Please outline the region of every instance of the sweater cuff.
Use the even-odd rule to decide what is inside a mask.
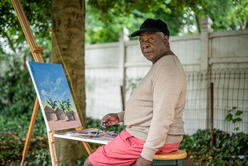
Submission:
[[[147,160],[152,161],[154,156],[156,152],[157,151],[144,146],[143,150],[141,154],[142,157]]]
[[[118,113],[117,113],[119,120],[119,122],[123,122],[124,120],[124,113],[126,112],[123,111]]]

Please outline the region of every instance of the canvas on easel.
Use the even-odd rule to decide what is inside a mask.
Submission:
[[[59,64],[53,64],[34,62],[27,62],[27,64],[38,98],[47,129],[48,132],[69,129],[73,130],[66,132],[59,132],[54,134],[53,136],[56,137],[67,139],[104,144],[106,144],[115,138],[116,134],[111,132],[107,132],[103,130],[93,129],[76,130],[74,129],[82,126],[80,121],[76,107],[72,97],[71,93],[66,77],[64,73],[63,66]]]
[[[78,116],[76,108],[65,76],[62,65],[55,64],[51,64],[35,62],[28,62],[27,65],[29,69],[34,86],[37,94],[42,112],[46,125],[48,131],[55,131],[72,128],[76,128],[82,126]]]

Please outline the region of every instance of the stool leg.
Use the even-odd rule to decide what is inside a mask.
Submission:
[[[155,160],[152,161],[152,166],[156,166],[157,165],[157,161]]]
[[[177,166],[183,166],[183,160],[177,160]]]
[[[153,160],[152,165],[153,166],[161,166],[174,165],[183,164],[179,162],[178,164],[177,160]],[[181,165],[180,165],[178,166],[183,166]]]

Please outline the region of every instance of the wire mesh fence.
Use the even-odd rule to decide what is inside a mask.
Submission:
[[[196,130],[201,129],[205,129],[207,120],[206,122],[207,113],[206,115],[207,103],[207,76],[205,73],[197,72],[188,72],[186,73],[187,79],[187,90],[186,103],[184,113],[184,117],[185,129],[186,133],[191,134],[195,132]]]
[[[248,68],[216,68],[212,70],[211,79],[214,84],[214,127],[221,129],[225,131],[230,132],[236,131],[237,132],[242,131],[246,133],[248,132]],[[231,114],[230,120],[227,119],[228,114]],[[238,128],[236,127],[240,128],[238,130],[234,130]],[[236,112],[242,112],[241,114]],[[241,120],[234,120],[239,119]]]
[[[184,114],[185,130],[186,134],[191,134],[195,132],[199,129],[203,129],[207,128],[207,111],[208,97],[207,93],[208,89],[208,79],[214,83],[214,127],[228,132],[248,132],[248,68],[218,68],[214,67],[211,72],[211,77],[207,77],[207,73],[199,72],[186,72],[187,80],[187,93],[185,110]],[[120,86],[122,82],[117,68],[108,68],[103,69],[97,68],[99,69],[91,69],[86,70],[86,79],[87,115],[99,119],[104,115],[111,112],[117,112],[121,111],[121,103]],[[140,74],[140,67],[136,76],[132,68],[132,76],[127,77],[126,84],[126,98],[131,94],[130,89],[134,89],[139,83],[141,79],[140,75],[143,75],[147,72],[147,68],[144,68],[144,73]],[[226,120],[227,115],[231,113],[234,118],[239,118],[242,120],[235,122]],[[235,114],[238,110],[242,112],[241,116],[236,116]],[[238,127],[238,131],[234,129]]]

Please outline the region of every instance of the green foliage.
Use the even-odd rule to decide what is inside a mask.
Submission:
[[[41,149],[36,151],[35,160],[33,163],[35,165],[40,165],[45,166],[49,164],[51,164],[51,160],[48,152],[48,149]]]
[[[86,43],[100,43],[112,41],[117,41],[119,37],[119,33],[124,26],[131,32],[137,30],[142,22],[147,18],[161,19],[165,21],[168,25],[171,35],[196,33],[201,31],[201,20],[208,16],[214,21],[212,27],[214,31],[239,30],[247,29],[248,13],[248,0],[195,0],[183,1],[181,0],[177,1],[165,0],[152,1],[144,0],[140,1],[124,0],[117,1],[107,0],[89,0],[86,6]]]
[[[213,21],[213,26],[214,31],[239,30],[247,29],[248,13],[248,0],[192,0],[184,1],[180,0],[176,1],[168,0],[159,0],[155,1],[145,0],[139,0],[135,1],[131,0],[121,0],[117,1],[109,0],[86,0],[86,15],[85,32],[86,43],[101,43],[118,41],[122,28],[126,27],[131,32],[137,30],[142,22],[147,18],[161,19],[167,22],[172,36],[179,34],[197,33],[197,27],[200,31],[200,22],[205,16],[209,16]],[[52,1],[46,0],[35,1],[23,0],[21,2],[25,12],[39,45],[41,46],[45,46],[45,55],[50,52],[51,36],[48,29],[52,29],[51,24],[51,5]],[[18,53],[23,46],[25,39],[11,3],[9,0],[4,0],[0,2],[1,13],[0,18],[0,34],[5,43],[0,46],[4,51],[7,46],[13,53]]]
[[[233,0],[233,4],[232,5],[236,7],[232,8],[232,12],[233,13],[229,14],[237,17],[232,17],[232,21],[234,25],[235,24],[238,29],[243,29],[241,30],[247,29],[248,11],[248,0]]]
[[[4,76],[0,76],[0,113],[8,115],[9,117],[20,116],[24,113],[28,113],[32,108],[34,104],[35,97],[35,93],[33,87],[28,71],[19,61],[14,61],[13,64],[9,64],[8,69],[3,75]]]
[[[236,107],[232,107],[232,109],[228,110],[228,113],[225,118],[226,121],[231,122],[233,123],[235,127],[234,126],[234,130],[235,132],[239,131],[239,127],[237,126],[237,122],[241,122],[242,120],[242,116],[241,116],[243,113],[244,112],[240,110]]]
[[[27,113],[20,115],[22,116],[9,116],[5,114],[1,114],[0,119],[0,126],[1,128],[0,135],[8,134],[12,134],[13,133],[19,136],[20,137],[25,137],[26,134],[28,130],[29,125],[31,118],[32,109],[28,111],[31,113]],[[38,114],[36,120],[35,126],[33,130],[33,135],[42,136],[46,136],[46,129],[42,115],[40,110],[39,109]]]
[[[65,107],[66,101],[62,100],[60,100],[58,101],[60,109],[64,112],[65,111]]]
[[[209,164],[210,165],[229,165],[227,164],[234,165],[244,165],[248,164],[248,150],[247,152],[248,144],[248,134],[240,133],[233,134],[231,135],[223,131],[216,129],[214,129],[214,143],[213,148],[209,148],[210,136],[210,131],[208,130],[199,130],[194,134],[190,136],[186,135],[185,135],[183,140],[180,146],[180,148],[186,150],[190,159],[194,160],[194,162],[199,164],[203,162],[205,162]]]
[[[53,110],[55,109],[57,105],[57,101],[54,101],[50,98],[49,97],[47,101],[46,99],[47,104],[51,106]]]
[[[71,103],[70,99],[67,99],[65,102],[65,106],[68,111],[70,111],[71,107]]]
[[[229,17],[233,17],[230,14],[233,7],[232,4],[232,0],[220,0],[216,1],[206,1],[206,7],[203,9],[202,10],[201,16],[202,18],[207,15],[208,16],[212,19],[213,23],[212,27],[214,30],[215,31],[221,31],[232,30],[236,30],[236,28],[232,27],[231,18]],[[235,17],[237,16],[233,16]]]
[[[86,120],[86,128],[98,128],[103,129],[103,127],[101,121],[102,120],[98,120],[94,119],[88,117]],[[108,128],[106,128],[106,130],[116,132],[114,133],[119,133],[126,128],[125,127],[123,124],[118,124],[120,125],[115,125],[111,126]]]
[[[127,17],[124,12],[118,16],[117,16],[113,19],[107,19],[109,20],[104,19],[99,11],[95,10],[89,5],[87,5],[86,8],[86,24],[85,31],[86,29],[85,38],[86,42],[91,44],[98,43],[113,42],[118,41],[120,36],[120,32],[123,30],[121,29],[125,27],[131,31],[135,31],[140,25],[144,20],[144,18],[149,17],[151,17],[151,14],[148,14],[140,12],[137,10],[133,10]],[[115,12],[118,10],[114,9],[113,9],[109,11],[111,12]]]
[[[45,53],[49,52],[49,48],[47,46],[49,45],[50,39],[49,28],[51,25],[50,13],[51,5],[51,1],[49,0],[32,1],[30,0],[21,0],[21,3],[23,7],[26,16],[31,26],[37,41],[38,45],[43,46],[45,46],[46,50],[43,54],[48,55]],[[0,5],[0,36],[4,40],[4,44],[1,44],[1,48],[5,48],[8,44],[8,46],[13,53],[19,53],[21,49],[22,51],[24,41],[25,41],[24,35],[21,29],[20,24],[17,18],[10,0],[1,0]]]
[[[55,109],[58,105],[60,109],[65,112],[67,109],[67,111],[71,111],[71,105],[72,107],[70,99],[64,100],[57,100],[59,101],[54,100],[54,101],[50,98],[49,97],[46,101],[46,102],[50,107],[51,105],[51,107],[54,111]]]
[[[86,43],[98,43],[118,41],[122,28],[127,28],[131,32],[136,31],[146,18],[162,19],[167,23],[171,33],[171,35],[176,35],[181,30],[183,23],[183,17],[184,12],[181,6],[184,5],[182,2],[174,1],[147,1],[149,0],[141,1],[131,1],[123,0],[119,1],[103,0],[99,1],[95,0],[89,0],[86,7]]]
[[[16,165],[21,162],[22,153],[24,146],[26,135],[28,131],[28,128],[31,117],[29,113],[24,113],[20,116],[15,116],[14,113],[9,115],[5,114],[0,114],[0,129],[1,127],[0,136],[0,140],[1,144],[0,151],[0,165],[9,165],[11,164]],[[46,136],[46,129],[42,115],[40,110],[39,110],[33,132],[33,135],[30,144],[29,152],[27,156],[26,161],[33,161],[27,165],[36,165],[35,162],[43,163],[40,159],[46,156],[48,160],[44,161],[47,162],[51,159],[48,159],[48,149]],[[32,109],[28,111],[32,112]],[[38,161],[35,161],[37,157]],[[36,164],[39,165],[41,164]]]

